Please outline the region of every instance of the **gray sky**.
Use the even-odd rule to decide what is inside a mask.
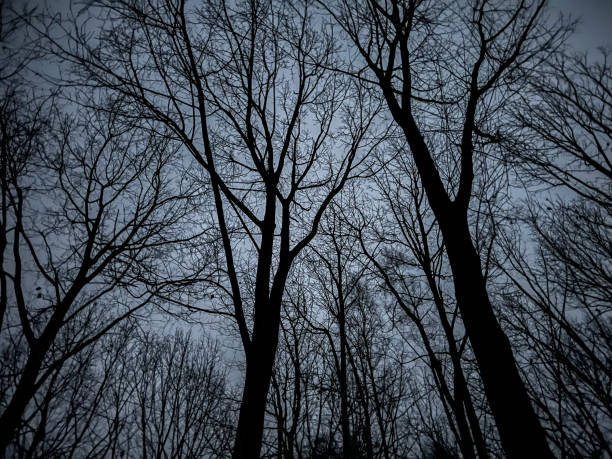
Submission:
[[[570,42],[578,51],[588,51],[593,50],[600,46],[604,46],[612,48],[612,0],[550,0],[550,4],[551,8],[554,13],[561,12],[564,14],[569,14],[575,19],[581,18],[581,22],[578,26],[575,34],[571,37]]]
[[[581,18],[582,20],[575,34],[570,41],[577,51],[585,51],[594,50],[600,46],[604,46],[612,48],[612,0],[549,0],[552,15],[561,12],[564,14],[569,14],[575,19]],[[17,7],[26,3],[30,5],[42,4],[47,3],[53,9],[57,9],[61,10],[66,8],[70,0],[13,0],[11,3]],[[76,4],[83,3],[83,0],[73,0]]]

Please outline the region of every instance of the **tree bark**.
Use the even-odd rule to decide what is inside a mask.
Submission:
[[[284,224],[281,233],[281,249],[280,260],[270,288],[275,221],[275,195],[269,191],[267,198],[267,205],[257,270],[254,308],[255,312],[252,339],[245,351],[246,359],[246,370],[244,387],[233,453],[233,459],[259,457],[261,450],[267,400],[279,338],[282,298],[292,259],[289,255],[288,246],[289,242],[288,225]]]
[[[246,356],[246,372],[239,418],[234,446],[233,458],[254,458],[259,457],[262,444],[266,403],[272,375],[273,366],[277,349],[280,318],[280,314],[269,314],[267,320],[253,339]]]
[[[486,395],[496,422],[503,447],[509,458],[537,457],[552,457],[544,431],[530,401],[516,365],[509,341],[496,318],[487,293],[479,256],[471,240],[466,216],[462,218],[441,218],[440,225],[444,238],[453,275],[457,303],[478,364]]]

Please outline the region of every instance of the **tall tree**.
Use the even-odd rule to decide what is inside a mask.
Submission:
[[[87,13],[101,23],[96,39],[90,41],[78,25],[67,31],[69,38],[55,40],[47,34],[50,49],[79,70],[78,83],[109,91],[126,102],[119,107],[118,116],[128,119],[136,118],[162,123],[193,157],[211,184],[214,206],[214,221],[221,239],[217,285],[230,308],[221,312],[234,318],[244,349],[246,372],[233,456],[250,457],[259,454],[264,424],[264,413],[278,342],[282,300],[289,271],[296,257],[316,235],[322,214],[347,182],[359,175],[364,156],[384,138],[384,134],[367,137],[380,106],[358,82],[324,70],[337,62],[334,39],[319,29],[308,2],[285,3],[272,0],[227,2],[215,1],[189,8],[183,0],[161,0],[147,3],[132,1],[95,1]]]
[[[468,216],[474,181],[474,165],[487,151],[486,145],[503,126],[502,107],[524,84],[523,76],[558,45],[563,29],[545,24],[542,15],[545,2],[506,2],[485,0],[472,3],[385,0],[371,0],[361,4],[339,1],[326,8],[354,46],[351,56],[359,57],[363,67],[348,70],[359,78],[375,82],[386,101],[389,111],[406,138],[428,200],[442,233],[453,276],[456,300],[479,367],[487,398],[496,422],[504,449],[510,457],[551,457],[544,430],[530,401],[516,364],[509,341],[496,318],[488,293],[480,257],[472,239]],[[442,164],[454,165],[450,175],[442,175]]]
[[[515,224],[507,221],[503,224],[502,269],[513,284],[503,301],[514,305],[510,323],[528,351],[534,396],[554,428],[552,437],[558,449],[573,455],[586,456],[609,454],[610,389],[612,374],[610,370],[610,319],[612,288],[609,262],[612,236],[609,220],[611,210],[612,170],[610,158],[610,143],[612,139],[612,70],[607,53],[595,57],[562,55],[539,70],[520,101],[530,110],[515,108],[514,113],[519,136],[507,135],[509,158],[530,197]],[[520,229],[529,228],[530,235]]]
[[[449,297],[444,280],[450,275],[440,232],[427,206],[418,174],[410,157],[399,154],[387,162],[387,167],[379,172],[375,180],[381,200],[381,209],[366,221],[364,205],[360,205],[361,221],[353,224],[361,244],[363,254],[372,264],[376,277],[380,279],[383,291],[388,292],[417,331],[413,339],[415,345],[419,340],[424,347],[423,354],[427,357],[436,389],[439,394],[450,429],[464,457],[487,457],[486,446],[461,364],[466,344],[457,315],[458,311]],[[438,334],[435,330],[434,323],[438,323],[441,330],[443,351],[438,351]],[[445,370],[446,363],[440,354],[449,356],[451,371]]]
[[[3,90],[0,108],[2,217],[0,310],[2,347],[16,362],[11,371],[1,375],[10,382],[2,398],[0,451],[12,442],[27,407],[39,389],[66,362],[120,322],[137,311],[144,312],[157,291],[167,290],[167,279],[160,281],[159,255],[188,233],[177,235],[176,227],[188,211],[189,196],[167,180],[166,171],[173,158],[170,142],[139,129],[137,125],[125,125],[105,113],[85,110],[75,115],[62,114],[58,97],[36,97],[23,88],[8,85]]]

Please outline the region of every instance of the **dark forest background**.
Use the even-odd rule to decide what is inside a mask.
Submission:
[[[359,458],[612,457],[612,65],[606,48],[580,53],[570,46],[576,23],[541,0],[367,0],[359,3],[348,0],[95,0],[57,5],[0,1],[0,36],[0,457],[198,457]]]

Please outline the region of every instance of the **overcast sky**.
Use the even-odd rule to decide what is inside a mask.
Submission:
[[[549,0],[553,15],[561,12],[565,14],[569,14],[575,19],[581,18],[582,20],[575,34],[570,41],[573,46],[579,51],[585,51],[594,50],[600,46],[612,47],[612,0]],[[61,10],[67,7],[71,0],[13,0],[12,4],[17,6],[26,3],[31,5],[47,3],[53,9],[57,9]],[[72,0],[76,4],[83,3],[83,0]]]
[[[553,11],[560,11],[566,14],[570,14],[575,19],[582,18],[581,22],[578,27],[575,34],[570,41],[575,48],[580,51],[584,51],[593,50],[600,46],[612,47],[612,0],[549,0]]]

